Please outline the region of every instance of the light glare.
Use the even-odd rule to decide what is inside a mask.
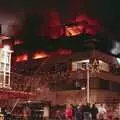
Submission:
[[[4,48],[4,50],[10,50],[10,46],[9,45],[5,45]]]
[[[82,86],[81,90],[85,90],[87,88],[83,87]]]

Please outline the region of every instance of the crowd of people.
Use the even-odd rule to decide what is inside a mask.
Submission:
[[[54,115],[52,116],[51,116],[51,111],[52,111],[51,107],[53,107],[52,105],[49,109],[49,114],[50,116],[47,116],[47,119],[44,120],[49,120],[78,120],[120,120],[120,110],[118,109],[113,109],[113,105],[110,105],[108,106],[104,104],[79,104],[74,106],[73,104],[68,104],[62,107],[58,106],[55,107]],[[19,116],[16,113],[16,115],[10,112],[8,112],[10,111],[6,108],[1,109],[0,114],[0,120],[3,120],[4,117],[4,120],[13,120],[17,118],[21,116],[23,118],[25,117],[26,119],[26,114],[25,116],[24,111],[23,109],[18,107],[18,108],[15,109],[15,113],[18,112],[19,112]],[[40,114],[35,114],[36,117],[36,115],[40,116],[38,115]],[[30,116],[34,116],[35,115],[30,114],[32,115]],[[48,115],[48,110],[47,113]],[[27,120],[29,120],[28,118]],[[45,112],[45,109],[44,110]],[[17,110],[19,111],[16,111]],[[43,117],[44,119],[44,116]]]
[[[115,111],[113,111],[112,107],[107,108],[104,104],[100,104],[98,105],[94,104],[92,105],[88,104],[84,105],[80,104],[75,107],[71,104],[67,105],[66,106],[66,107],[63,113],[64,114],[59,114],[61,113],[57,111],[57,114],[56,119],[59,120],[118,120],[120,119],[119,116],[119,111],[116,111],[116,114]]]
[[[0,107],[0,120],[12,120],[12,116],[10,112],[9,110],[8,112],[8,108],[7,110],[5,107],[1,109]]]

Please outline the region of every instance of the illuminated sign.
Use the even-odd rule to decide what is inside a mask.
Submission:
[[[89,63],[90,60],[88,59],[86,60],[76,61],[72,62],[72,71],[83,70],[87,69],[86,68],[86,63]]]
[[[90,69],[94,71],[94,72],[99,70],[107,72],[111,71],[110,70],[109,64],[106,63],[106,62],[99,60],[93,60],[95,61],[91,64],[88,65],[92,65],[90,67]],[[72,62],[72,71],[85,70],[86,70],[87,65],[86,67],[87,64],[85,64],[90,62],[90,60],[88,59],[86,60],[84,60]]]
[[[110,70],[109,64],[106,63],[106,62],[99,60],[99,69],[102,71],[109,72]]]

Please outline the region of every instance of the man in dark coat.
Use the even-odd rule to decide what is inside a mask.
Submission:
[[[83,120],[82,113],[82,106],[78,105],[76,109],[75,114],[76,120]]]
[[[91,109],[92,120],[97,120],[98,109],[97,108],[95,105],[94,103]]]

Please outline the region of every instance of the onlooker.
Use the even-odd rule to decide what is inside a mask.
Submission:
[[[65,114],[66,120],[72,120],[73,118],[73,109],[71,105],[67,105],[65,112]]]
[[[44,113],[43,114],[44,120],[49,120],[49,108],[50,107],[46,106],[44,108]]]
[[[91,110],[92,120],[97,120],[98,109],[97,108],[95,104],[93,104]]]
[[[109,107],[107,111],[107,117],[109,120],[113,120],[113,111],[112,107]]]
[[[75,112],[75,116],[76,120],[83,120],[82,115],[82,106],[80,105],[78,105]]]
[[[4,120],[4,116],[1,111],[1,107],[0,109],[0,120]]]
[[[106,110],[104,106],[105,105],[100,105],[98,109],[98,113],[99,111],[98,115],[98,119],[100,120],[104,120],[106,114]]]
[[[90,105],[88,102],[87,105],[86,104],[83,108],[83,120],[92,120],[91,112]]]

